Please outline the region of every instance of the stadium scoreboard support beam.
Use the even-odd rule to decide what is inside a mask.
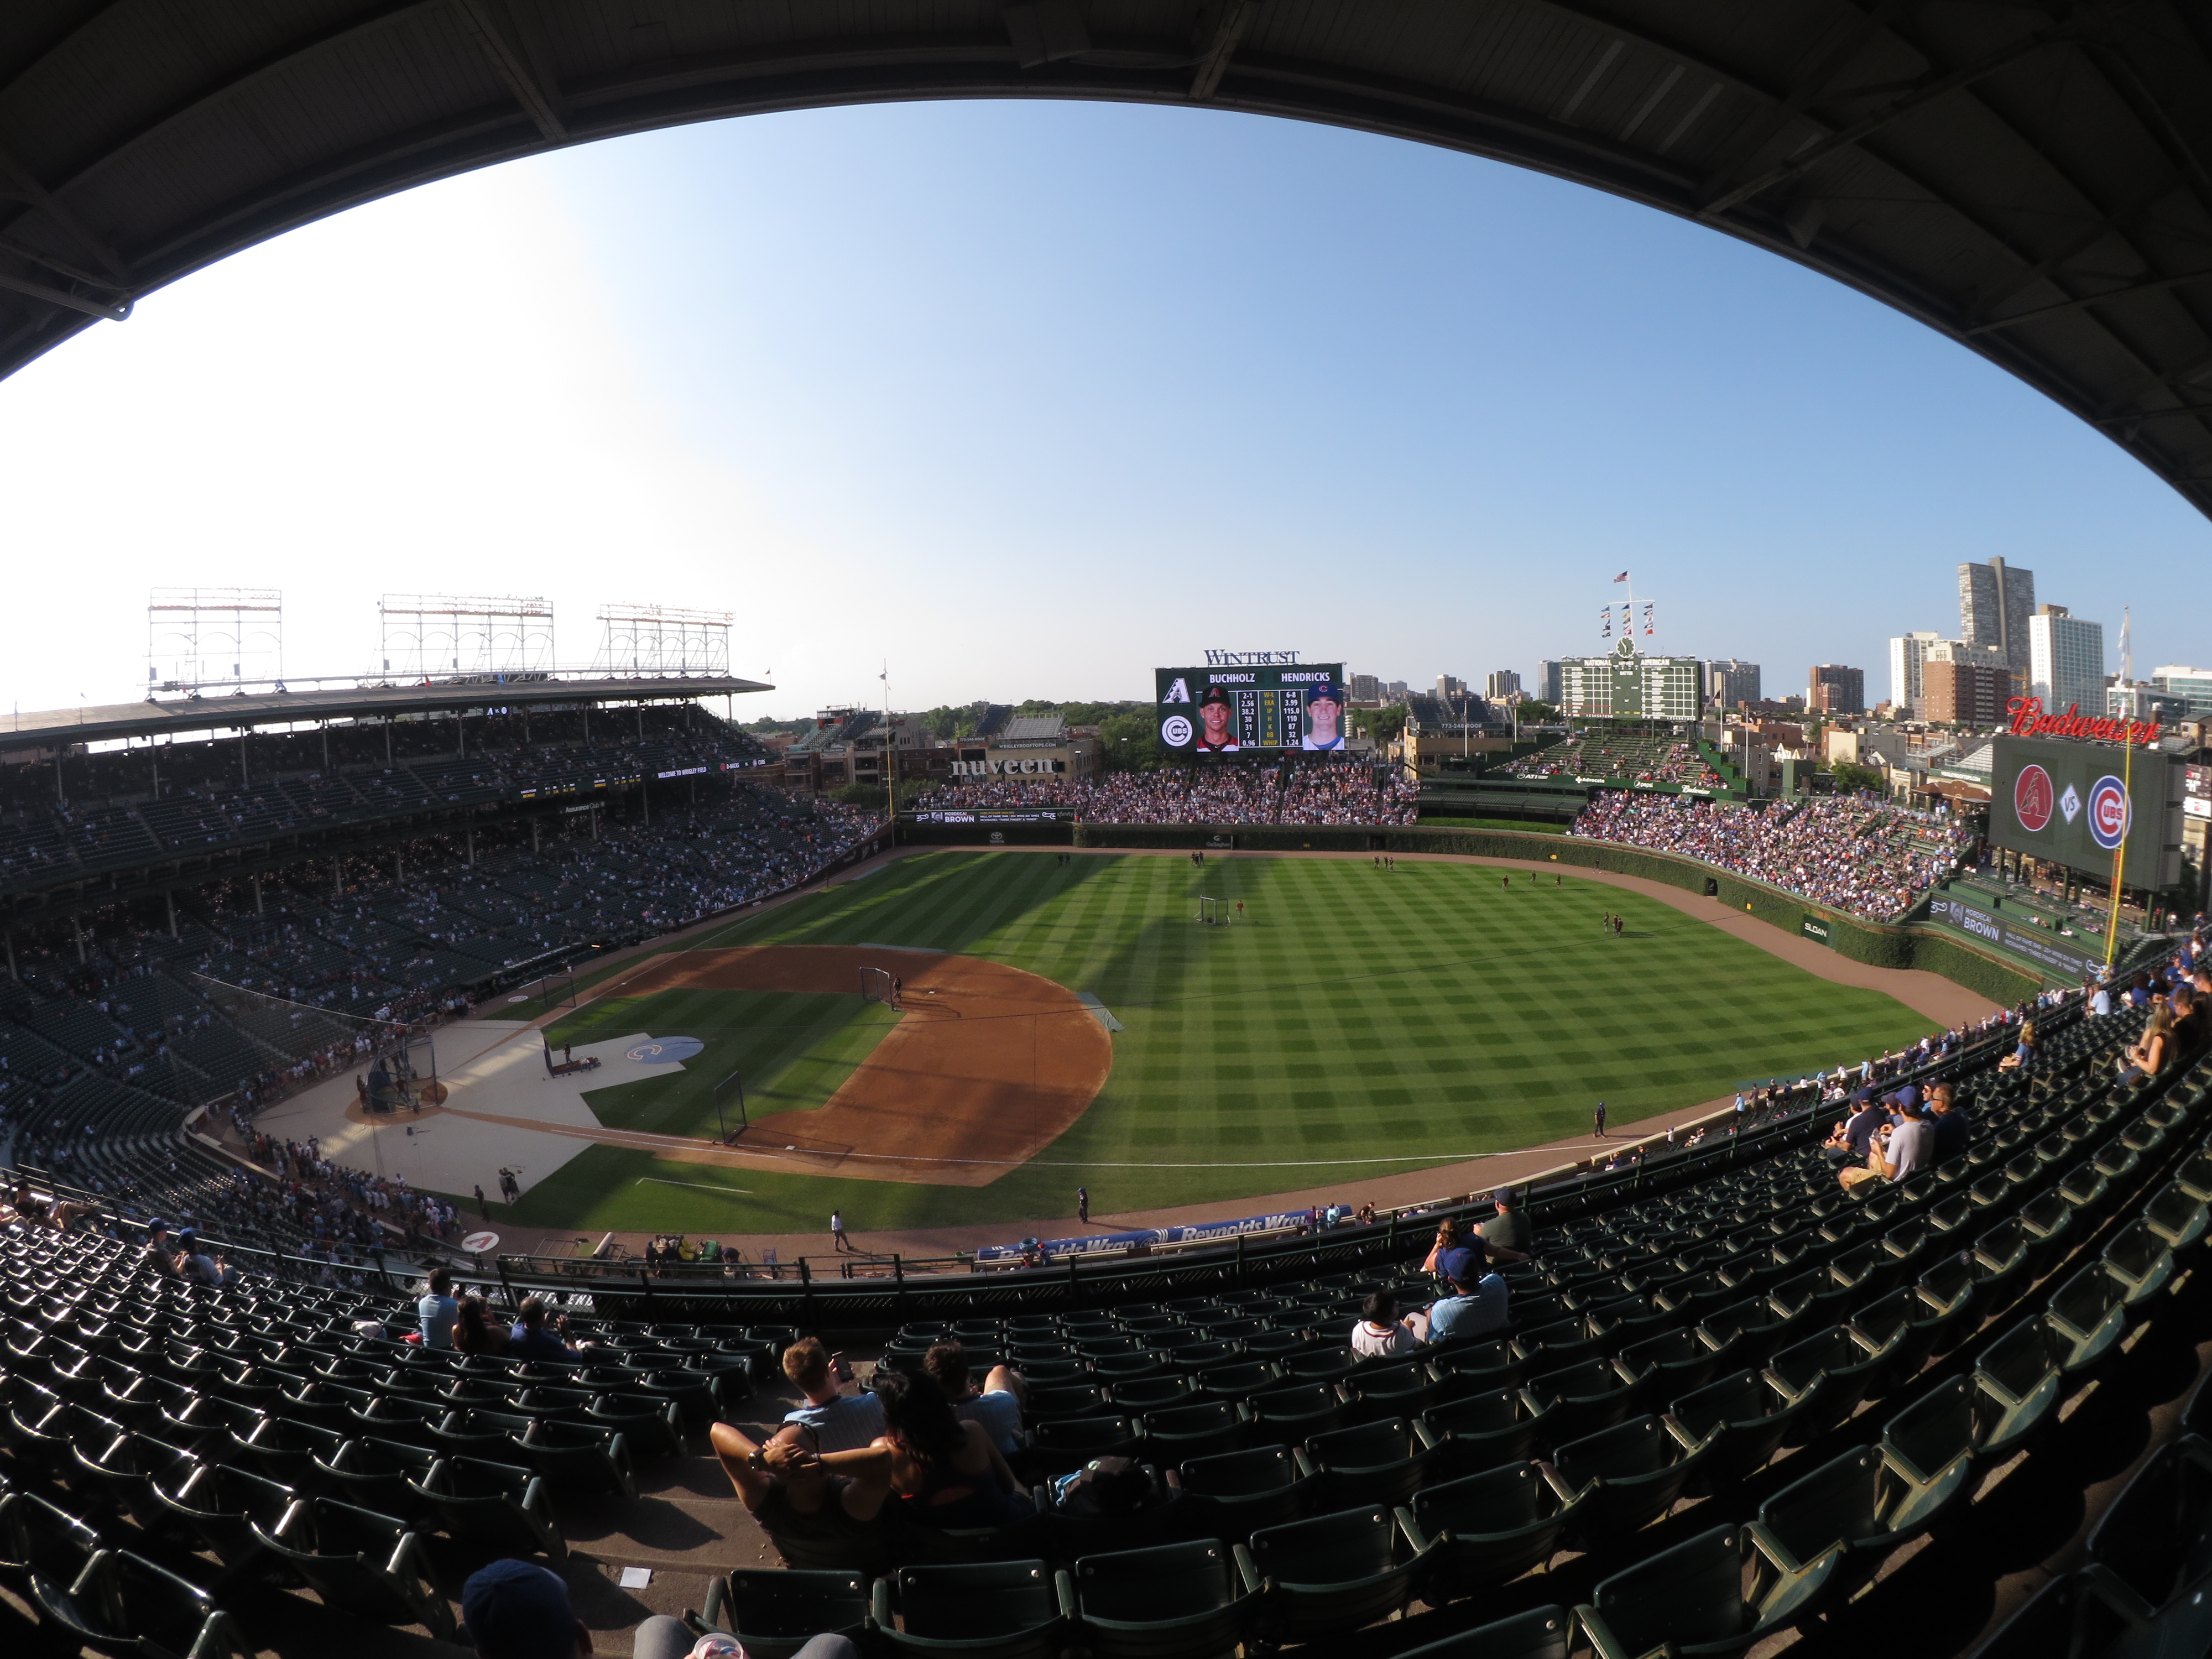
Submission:
[[[193,691],[210,686],[241,687],[247,684],[283,684],[282,591],[231,587],[155,587],[149,592],[147,684],[149,695],[156,690]]]
[[[604,603],[598,614],[605,632],[594,667],[612,672],[727,675],[729,660],[729,633],[734,613],[670,606]]]

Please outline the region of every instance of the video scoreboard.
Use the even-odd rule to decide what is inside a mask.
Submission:
[[[2177,757],[2139,747],[2128,757],[2114,746],[2081,742],[1998,735],[1993,741],[1990,839],[1992,844],[2109,879],[2121,844],[2126,843],[2125,884],[2131,888],[2166,889],[2179,880],[2184,770]]]
[[[1176,757],[1187,758],[1287,750],[1333,750],[1343,748],[1346,693],[1342,664],[1296,664],[1156,669],[1156,730],[1160,745]]]

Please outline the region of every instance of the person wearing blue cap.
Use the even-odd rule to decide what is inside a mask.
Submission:
[[[1342,699],[1340,689],[1331,682],[1322,682],[1309,688],[1305,697],[1306,730],[1300,746],[1305,750],[1338,750],[1343,749],[1344,740],[1341,726]]]
[[[1486,1271],[1490,1259],[1517,1262],[1529,1260],[1524,1252],[1487,1242],[1479,1235],[1468,1234],[1462,1243],[1438,1252],[1435,1268],[1450,1285],[1453,1294],[1431,1304],[1425,1334],[1431,1344],[1486,1334],[1504,1328],[1510,1321],[1508,1287],[1500,1274]]]

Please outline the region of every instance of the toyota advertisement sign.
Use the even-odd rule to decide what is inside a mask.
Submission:
[[[2110,744],[2000,735],[1994,740],[1989,839],[1996,846],[2110,880],[2117,850],[2126,844],[2125,884],[2131,888],[2167,888],[2180,880],[2182,781],[2179,760],[2155,750],[2137,749],[2128,754]]]

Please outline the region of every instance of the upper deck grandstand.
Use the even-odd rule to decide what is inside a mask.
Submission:
[[[361,1067],[412,1024],[462,1011],[489,990],[799,885],[867,839],[878,820],[845,807],[787,799],[750,779],[767,751],[697,700],[754,688],[748,682],[695,679],[401,688],[87,709],[76,718],[21,715],[12,724],[27,746],[0,767],[0,903],[5,906],[6,977],[0,980],[0,1144],[14,1164],[54,1169],[90,1188],[231,1218],[234,1232],[300,1248],[322,1234],[283,1211],[236,1212],[228,1170],[179,1133],[185,1112],[206,1105],[250,1109],[333,1070]],[[137,742],[83,752],[55,741],[69,731]]]

